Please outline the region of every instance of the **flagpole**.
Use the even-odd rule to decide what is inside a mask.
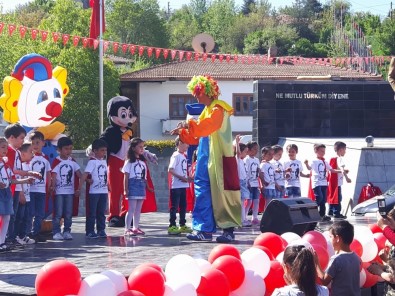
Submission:
[[[103,130],[103,118],[104,114],[103,107],[103,59],[103,41],[102,37],[103,27],[103,12],[104,14],[103,7],[103,1],[105,0],[100,0],[99,5],[100,6],[99,13],[100,17],[99,28],[100,33],[99,36],[99,85],[100,105],[100,119],[99,136],[102,134]]]

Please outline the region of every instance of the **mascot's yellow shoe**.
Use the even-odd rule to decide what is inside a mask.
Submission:
[[[62,123],[57,121],[49,125],[37,128],[37,131],[43,133],[45,141],[46,140],[54,139],[58,134],[59,134],[63,133],[65,129],[65,125]]]

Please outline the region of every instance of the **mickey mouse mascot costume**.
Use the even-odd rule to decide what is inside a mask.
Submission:
[[[124,227],[124,218],[120,218],[125,216],[128,208],[127,203],[123,194],[124,190],[124,176],[121,170],[125,161],[130,141],[133,135],[131,127],[137,118],[137,113],[133,106],[132,102],[129,98],[122,96],[116,96],[109,100],[107,107],[107,116],[111,125],[106,128],[100,138],[106,142],[108,146],[108,174],[109,196],[109,227]],[[156,206],[155,197],[151,196],[149,203],[151,205],[147,211],[156,211]],[[155,162],[156,156],[147,152],[148,159]]]

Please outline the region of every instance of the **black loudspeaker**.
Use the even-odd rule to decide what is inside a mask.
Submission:
[[[286,232],[294,232],[301,236],[308,231],[315,229],[317,222],[321,220],[318,210],[317,204],[309,198],[285,198],[281,199],[275,199],[271,200],[263,214],[260,225],[261,232],[272,232],[280,235]]]

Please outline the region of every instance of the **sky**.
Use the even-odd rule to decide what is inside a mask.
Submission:
[[[379,15],[382,17],[386,16],[390,8],[390,4],[392,0],[374,0],[376,1],[368,0],[347,0],[352,5],[351,10],[354,11],[369,11],[374,14]],[[171,10],[181,8],[181,6],[190,2],[189,0],[159,0],[160,7],[167,9],[169,3]],[[16,5],[20,4],[24,4],[29,2],[32,0],[0,0],[0,4],[3,6],[3,11],[8,11],[14,9]],[[283,6],[292,4],[294,0],[269,0],[272,5],[277,8]],[[241,6],[244,0],[235,0],[236,5]],[[321,3],[326,3],[326,0],[325,1],[321,1]],[[393,6],[395,9],[395,2]]]

